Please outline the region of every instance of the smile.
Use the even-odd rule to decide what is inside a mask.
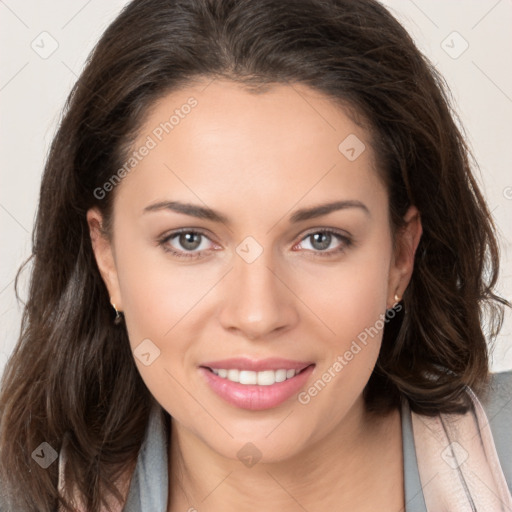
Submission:
[[[273,370],[247,370],[236,368],[213,368],[202,366],[198,368],[209,389],[229,404],[238,408],[250,410],[262,410],[274,408],[284,403],[303,389],[314,370],[316,364],[309,364],[305,368],[291,369],[280,368]]]

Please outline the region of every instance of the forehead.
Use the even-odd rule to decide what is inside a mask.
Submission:
[[[121,187],[132,190],[131,202],[142,207],[141,201],[165,199],[169,196],[214,202],[217,206],[229,206],[222,202],[229,198],[230,203],[264,205],[275,201],[287,208],[307,197],[305,205],[327,199],[352,199],[384,192],[377,173],[368,132],[352,120],[343,109],[321,94],[301,84],[275,85],[255,94],[235,82],[215,80],[196,83],[173,92],[158,100],[151,108],[131,150],[143,153]]]

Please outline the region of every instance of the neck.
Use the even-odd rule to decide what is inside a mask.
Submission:
[[[318,442],[312,444],[285,460],[271,463],[259,462],[248,468],[237,459],[228,459],[215,452],[193,434],[172,420],[169,465],[169,512],[198,509],[202,511],[277,510],[284,512],[295,512],[301,508],[308,510],[319,510],[322,506],[340,510],[339,506],[343,503],[343,509],[355,512],[376,509],[387,509],[400,510],[404,505],[401,422],[399,409],[385,417],[372,415],[366,412],[361,398],[350,410],[346,417]]]

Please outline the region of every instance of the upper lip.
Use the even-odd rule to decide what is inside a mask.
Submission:
[[[255,360],[245,357],[237,357],[228,359],[206,362],[200,365],[212,369],[236,369],[254,371],[276,370],[283,369],[292,369],[299,371],[315,363],[308,361],[297,361],[280,358],[271,358]]]

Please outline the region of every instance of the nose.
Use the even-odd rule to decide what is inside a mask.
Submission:
[[[298,321],[298,312],[296,306],[297,299],[286,279],[285,273],[274,270],[271,259],[270,251],[264,251],[253,263],[248,263],[238,256],[235,257],[234,267],[223,284],[224,288],[223,301],[219,316],[219,320],[224,329],[238,334],[251,340],[262,339],[267,339],[278,331],[283,332],[293,327]]]

